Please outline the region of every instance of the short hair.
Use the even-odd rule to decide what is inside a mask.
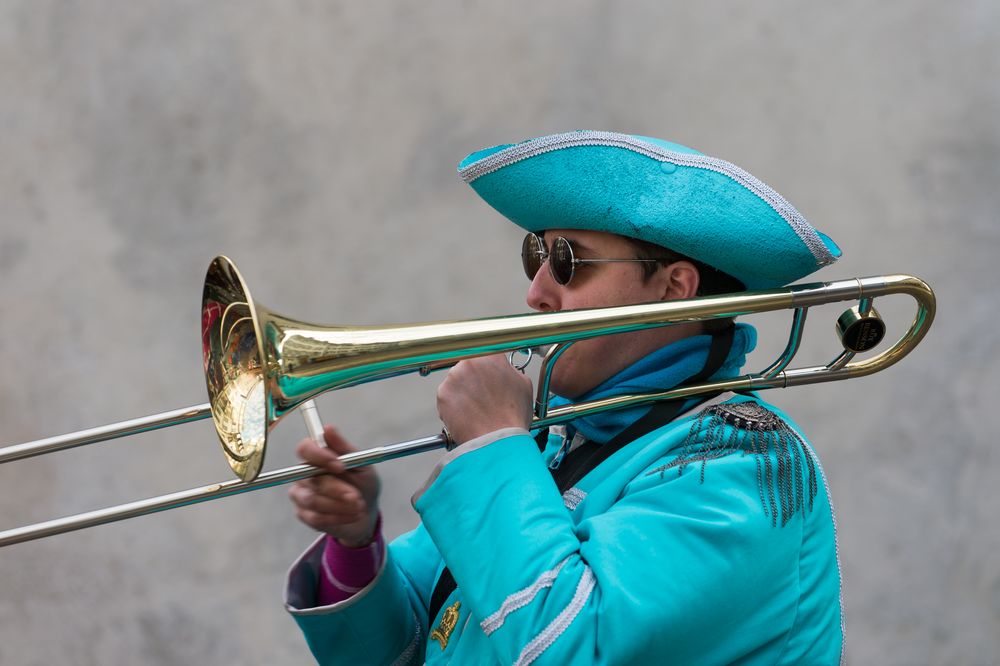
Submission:
[[[648,262],[640,264],[643,274],[643,282],[648,281],[660,267],[680,261],[686,261],[695,266],[699,274],[699,285],[695,296],[709,296],[747,291],[745,285],[738,279],[705,263],[651,242],[633,238],[626,238],[633,247],[637,258],[655,260],[656,263]],[[706,333],[716,333],[733,324],[733,318],[705,320],[703,326]]]

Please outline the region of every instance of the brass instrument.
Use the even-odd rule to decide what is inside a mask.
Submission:
[[[935,297],[929,286],[918,278],[902,275],[870,277],[676,301],[583,310],[536,313],[473,320],[372,327],[326,327],[293,320],[255,303],[233,262],[220,255],[209,265],[203,293],[203,356],[209,403],[0,449],[0,463],[212,417],[227,459],[237,479],[0,532],[0,547],[137,516],[283,484],[322,473],[306,464],[260,474],[269,430],[284,415],[324,392],[412,372],[426,373],[471,357],[551,345],[541,364],[532,428],[562,423],[585,415],[700,394],[786,387],[866,376],[895,364],[921,341],[935,316]],[[763,371],[735,378],[549,408],[548,391],[552,368],[562,352],[573,342],[589,338],[675,324],[785,310],[793,310],[789,340],[783,352]],[[836,322],[843,350],[826,365],[788,369],[801,343],[806,314],[811,306],[856,301]],[[880,343],[886,328],[872,304],[875,297],[904,293],[916,300],[916,314],[908,330],[892,346],[871,357],[853,361],[856,354],[870,350]],[[342,456],[348,469],[449,446],[448,436],[443,433]]]

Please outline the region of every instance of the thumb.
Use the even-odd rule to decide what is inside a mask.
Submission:
[[[328,425],[324,427],[324,437],[327,446],[330,450],[339,455],[355,452],[359,450],[339,434],[340,433],[332,426]]]

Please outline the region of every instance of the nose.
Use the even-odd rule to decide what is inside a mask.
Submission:
[[[555,282],[547,264],[547,258],[532,280],[527,293],[526,301],[529,307],[537,311],[556,311],[560,309],[559,296],[559,286]]]

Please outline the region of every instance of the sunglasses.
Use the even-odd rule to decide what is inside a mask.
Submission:
[[[521,254],[524,271],[529,280],[533,280],[542,265],[547,259],[550,272],[556,284],[567,286],[573,277],[577,266],[582,264],[624,262],[655,263],[660,260],[654,259],[581,259],[575,258],[572,246],[566,238],[559,236],[552,243],[551,250],[546,247],[544,239],[537,234],[528,233],[523,240]]]

